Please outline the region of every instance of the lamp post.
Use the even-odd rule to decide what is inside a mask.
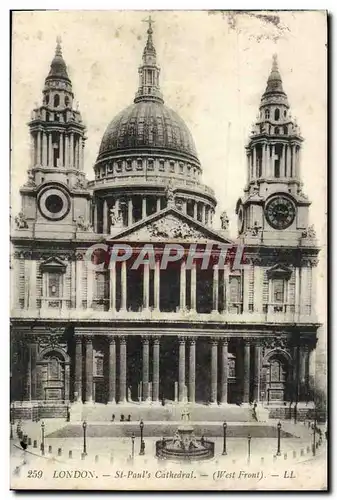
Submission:
[[[84,420],[82,424],[83,430],[83,455],[85,456],[87,455],[86,442],[86,434],[87,422],[85,421]]]
[[[44,455],[45,453],[45,442],[44,444],[45,436],[45,425],[44,421],[42,421],[41,426],[42,439],[41,446],[41,454]]]
[[[248,464],[250,464],[251,447],[251,436],[252,435],[248,434],[248,439],[247,437],[248,441]]]
[[[226,438],[227,424],[225,421],[223,424],[223,450],[222,455],[227,455],[226,442]]]
[[[281,431],[281,424],[280,421],[277,425],[277,451],[276,455],[279,456],[281,455],[280,447]]]
[[[132,459],[134,459],[134,449],[135,439],[135,435],[133,432],[131,437],[132,443]]]
[[[312,453],[314,457],[316,454],[316,427],[315,423],[312,424],[313,436]]]
[[[143,434],[144,423],[142,419],[140,422],[140,450],[139,455],[144,455],[145,453],[144,449]]]

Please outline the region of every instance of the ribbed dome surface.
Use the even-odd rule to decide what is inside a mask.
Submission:
[[[168,150],[187,154],[197,159],[197,153],[192,136],[184,122],[177,113],[167,107],[160,102],[143,100],[128,107],[119,113],[111,122],[108,126],[104,134],[99,151],[98,160],[120,150],[147,149],[154,149]]]

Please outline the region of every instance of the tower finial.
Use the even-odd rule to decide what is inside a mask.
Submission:
[[[151,14],[148,18],[143,20],[143,22],[147,22],[148,24],[148,28],[147,32],[149,35],[153,33],[152,26],[152,25],[155,21],[151,18]]]
[[[273,55],[273,58],[272,71],[278,71],[278,60],[277,55],[275,52]]]
[[[62,51],[61,44],[62,40],[60,36],[57,36],[56,41],[57,45],[56,46],[56,55],[62,56]]]

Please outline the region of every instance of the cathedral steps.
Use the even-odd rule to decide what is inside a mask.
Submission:
[[[163,422],[176,421],[180,421],[186,408],[188,409],[190,421],[201,421],[216,422],[220,421],[237,422],[254,422],[251,407],[232,405],[215,406],[197,405],[166,405],[163,407],[159,405],[143,404],[130,404],[112,405],[94,404],[88,405],[84,404],[82,407],[82,419],[93,422],[106,421],[110,421],[120,422],[123,414],[125,420],[131,415],[131,421],[138,421],[142,419],[145,421],[159,421]],[[78,416],[78,407],[75,412]]]

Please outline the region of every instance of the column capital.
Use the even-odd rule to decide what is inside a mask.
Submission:
[[[211,337],[210,339],[210,343],[213,345],[217,345],[220,339],[217,337]]]
[[[78,344],[82,344],[82,341],[83,337],[78,335],[75,335],[75,343]]]
[[[227,338],[221,338],[220,340],[222,344],[223,345],[229,346],[228,345],[229,343],[229,339]]]
[[[85,335],[84,338],[84,342],[87,344],[92,343],[94,337],[92,336],[94,335]]]
[[[109,344],[115,344],[116,340],[114,336],[107,336],[107,340]]]
[[[126,344],[126,336],[120,336],[118,337],[121,344]]]
[[[160,344],[161,336],[154,336],[156,337],[152,337],[153,341],[153,344],[158,345]]]
[[[187,337],[178,337],[178,340],[179,344],[185,344],[187,339]]]
[[[145,344],[149,344],[149,340],[150,340],[149,336],[141,336],[142,340],[142,343]]]
[[[195,345],[196,343],[196,338],[194,337],[188,337],[189,344],[191,345]]]

